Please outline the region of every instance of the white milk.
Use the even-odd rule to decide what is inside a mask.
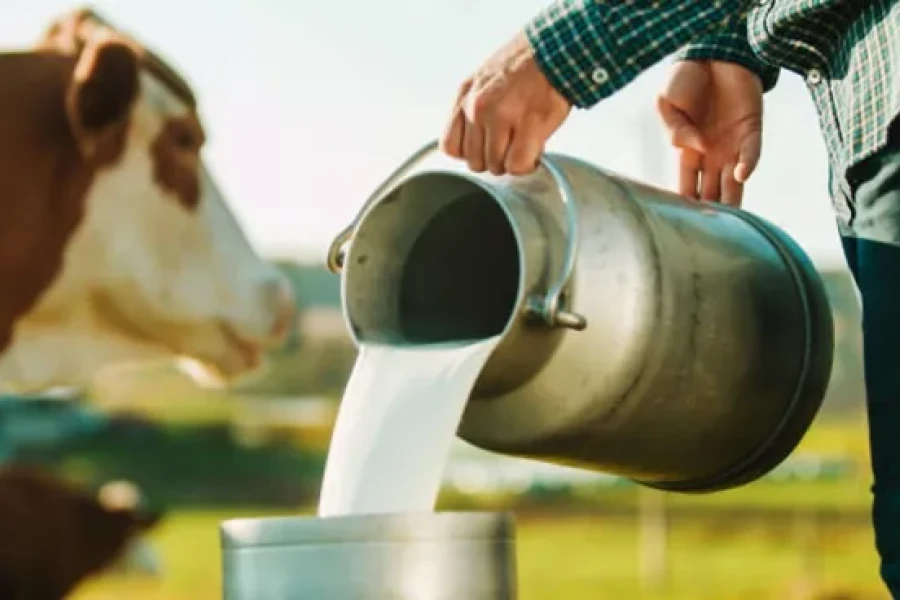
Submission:
[[[346,388],[333,433],[321,490],[319,516],[326,517],[354,514],[433,511],[435,505],[448,455],[467,401],[477,378],[492,351],[500,340],[499,336],[482,340],[408,346],[363,344]]]

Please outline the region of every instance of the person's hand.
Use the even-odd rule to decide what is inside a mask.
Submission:
[[[459,91],[450,119],[440,141],[441,149],[451,157],[465,160],[472,171],[481,172],[487,170],[496,175],[507,173],[515,175],[528,174],[536,169],[548,138],[561,126],[571,111],[571,105],[549,82],[536,63],[533,50],[525,34],[520,34],[490,58],[471,76],[464,81]]]
[[[679,194],[695,199],[718,201],[740,207],[744,184],[757,166],[761,150],[763,102],[762,82],[756,74],[737,64],[720,61],[687,61],[677,62],[656,105],[673,145],[680,149]]]

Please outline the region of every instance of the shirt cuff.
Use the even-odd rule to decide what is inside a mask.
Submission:
[[[569,100],[575,107],[588,108],[616,91],[638,75],[613,67],[614,63],[611,59],[619,54],[613,44],[610,36],[602,35],[606,18],[604,7],[593,0],[561,0],[542,10],[526,27],[525,31],[534,50],[536,62],[553,87]]]
[[[694,40],[727,28],[735,22],[744,22],[747,1],[717,2],[690,0],[661,2],[648,0],[621,2],[604,2],[600,0],[556,0],[526,25],[525,32],[535,52],[535,60],[550,83],[577,108],[589,108],[624,87],[645,70]]]
[[[721,33],[707,36],[696,42],[684,47],[677,52],[675,56],[676,60],[714,60],[731,62],[740,65],[758,75],[762,82],[764,93],[775,87],[779,77],[779,69],[766,63],[759,59],[750,46],[745,35],[734,33]]]

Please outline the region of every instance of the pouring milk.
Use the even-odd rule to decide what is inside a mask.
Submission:
[[[500,338],[493,337],[482,340],[423,345],[399,346],[363,344],[345,392],[332,439],[320,497],[319,516],[326,517],[359,514],[430,511],[434,508],[451,445],[468,398],[479,374]]]

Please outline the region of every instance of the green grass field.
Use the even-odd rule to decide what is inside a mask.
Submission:
[[[803,600],[887,600],[879,580],[871,530],[866,523],[846,524],[826,521],[815,526],[801,516],[807,508],[829,508],[859,512],[867,510],[869,499],[869,475],[865,469],[844,479],[811,483],[777,483],[762,481],[728,492],[703,496],[683,495],[669,496],[670,506],[696,505],[709,509],[708,516],[671,522],[668,539],[668,577],[663,589],[642,588],[639,563],[639,528],[635,518],[582,516],[518,517],[518,560],[519,600],[595,600],[599,599],[696,600]],[[238,511],[180,511],[172,515],[153,536],[165,563],[164,576],[159,582],[107,577],[85,584],[74,600],[221,600],[217,525],[222,519],[273,514],[271,509]],[[860,465],[868,462],[863,424],[816,424],[798,450],[853,457]],[[748,521],[716,515],[716,510],[732,506],[786,508],[796,511],[798,518],[787,522]],[[592,498],[587,506],[620,503],[634,505],[636,489],[611,492],[608,500]]]
[[[886,599],[878,582],[870,532],[864,527],[828,528],[812,538],[801,530],[753,528],[745,531],[739,523],[710,525],[673,523],[669,536],[669,572],[665,588],[654,591],[642,588],[638,560],[638,531],[632,519],[549,518],[518,520],[518,563],[521,600],[581,600],[633,598],[678,600],[771,599],[801,598]],[[75,596],[76,600],[221,600],[217,526],[219,520],[236,516],[261,515],[262,511],[245,511],[241,513],[185,512],[174,516],[154,537],[166,561],[164,578],[157,582],[110,578],[90,582]],[[817,595],[796,595],[797,588],[808,578]]]

